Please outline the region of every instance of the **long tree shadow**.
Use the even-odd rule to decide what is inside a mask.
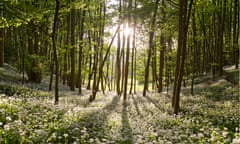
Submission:
[[[149,102],[153,104],[154,104],[155,107],[161,111],[165,111],[165,109],[161,107],[161,105],[157,103],[152,99],[148,96],[143,97]]]
[[[127,109],[127,101],[125,100],[123,101],[122,110],[122,127],[121,131],[122,135],[122,141],[119,143],[130,144],[134,143],[133,140],[133,136],[132,129],[129,123],[129,119]]]
[[[132,100],[133,98],[134,105],[138,114],[139,115],[141,116],[139,117],[143,117],[143,116],[140,111],[139,108],[138,103],[134,95],[132,95]]]
[[[145,110],[147,112],[151,113],[151,115],[154,115],[154,112],[151,110],[149,110],[146,104],[147,101],[142,98],[144,96],[138,96],[137,99],[139,102],[140,100],[143,106],[143,110]]]
[[[208,84],[201,86],[194,86],[194,95],[196,95],[203,96],[209,100],[216,102],[225,101],[232,101],[237,100],[239,99],[238,90],[235,88],[230,84],[221,81],[216,84],[212,84],[206,85]],[[181,90],[181,93],[186,96],[190,95],[190,88],[185,89]]]
[[[106,143],[107,140],[111,141],[111,137],[108,136],[106,131],[105,131],[107,127],[107,119],[110,114],[116,109],[120,100],[120,97],[116,95],[116,96],[113,97],[111,102],[101,109],[95,111],[90,113],[81,112],[74,118],[77,120],[74,120],[70,121],[70,125],[60,130],[60,133],[67,133],[72,136],[68,138],[68,143],[73,143],[77,139],[82,143],[89,143],[90,139],[94,140],[94,143]],[[62,141],[58,140],[60,141],[54,141],[55,143],[62,142]]]

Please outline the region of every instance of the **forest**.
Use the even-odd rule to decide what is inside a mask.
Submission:
[[[70,144],[173,144],[212,143],[240,144],[239,62],[240,42],[240,4],[239,0],[0,0],[0,7],[0,144],[27,144],[44,143],[53,144],[57,143]]]

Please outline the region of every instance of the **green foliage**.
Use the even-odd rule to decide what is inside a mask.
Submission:
[[[40,83],[43,78],[45,70],[46,70],[46,63],[47,65],[45,58],[38,55],[28,55],[28,57],[26,57],[25,62],[25,69],[29,79],[29,81],[33,82]]]
[[[37,97],[39,98],[48,96],[47,93],[45,93],[37,91],[24,87],[16,86],[12,86],[4,84],[5,85],[1,84],[0,85],[0,93],[4,93],[7,96],[11,96],[24,98],[33,97]]]
[[[0,143],[72,143],[76,142],[81,143],[148,143],[226,143],[236,143],[239,139],[239,125],[237,89],[233,88],[224,80],[221,80],[210,84],[208,88],[199,86],[196,87],[196,96],[188,96],[184,92],[182,96],[181,111],[178,116],[172,116],[171,111],[171,97],[167,95],[161,94],[161,95],[152,93],[151,96],[143,97],[140,95],[132,95],[126,104],[122,105],[118,96],[114,96],[111,92],[108,96],[99,94],[96,100],[92,103],[88,103],[88,98],[86,95],[82,96],[72,96],[72,93],[61,98],[60,102],[61,106],[52,105],[49,101],[48,96],[41,99],[36,98],[41,92],[34,93],[26,92],[26,99],[20,96],[10,97],[0,96]],[[26,91],[31,91],[30,89],[15,87],[16,90],[21,89],[20,95]]]

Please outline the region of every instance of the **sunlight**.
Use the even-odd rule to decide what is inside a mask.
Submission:
[[[125,35],[126,36],[131,35],[133,32],[132,28],[128,27],[127,27],[125,28],[124,28],[123,32]]]

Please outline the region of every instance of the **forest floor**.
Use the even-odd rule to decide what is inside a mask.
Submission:
[[[44,79],[42,83],[38,84],[21,84],[21,77],[13,67],[7,65],[3,68],[0,68],[0,143],[10,144],[15,143],[71,143],[78,144],[82,143],[105,144],[149,144],[194,143],[240,143],[239,124],[239,105],[239,88],[222,78],[215,81],[210,81],[209,77],[199,77],[195,80],[199,82],[194,87],[194,96],[190,96],[190,87],[188,86],[182,89],[180,104],[181,110],[178,116],[172,115],[171,100],[171,92],[167,93],[148,93],[148,96],[143,97],[141,91],[133,95],[129,95],[126,102],[114,92],[98,93],[95,101],[91,103],[88,102],[90,91],[84,90],[83,95],[79,96],[77,91],[71,92],[67,86],[60,85],[60,100],[59,105],[54,105],[53,92],[48,92],[48,79]]]

